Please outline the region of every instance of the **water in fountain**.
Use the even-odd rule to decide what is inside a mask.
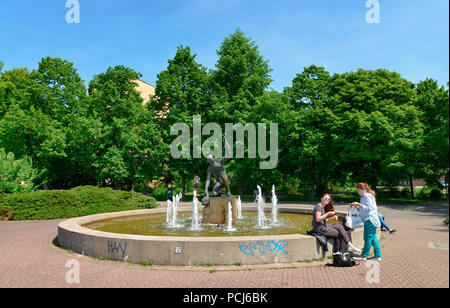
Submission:
[[[172,202],[169,200],[167,200],[167,205],[166,222],[168,224],[170,224],[172,219],[172,215],[173,207]]]
[[[233,221],[232,212],[232,205],[230,201],[228,204],[228,205],[227,226],[226,231],[230,232],[235,231],[235,230],[232,225]]]
[[[196,195],[196,191],[194,190],[192,209],[192,223],[191,230],[196,231],[200,230],[199,229],[199,225],[198,208],[198,199]]]
[[[265,222],[266,218],[264,213],[265,201],[262,195],[261,187],[259,185],[257,186],[258,192],[257,201],[258,219],[258,227],[260,228],[264,228],[266,227]]]
[[[177,211],[179,199],[178,200],[179,196],[177,195],[173,197],[172,211],[172,215],[170,225],[171,227],[175,227],[176,226],[177,216]]]
[[[238,217],[236,218],[241,219],[243,218],[242,213],[242,203],[239,195],[238,197],[237,203],[238,211]]]
[[[275,187],[273,184],[272,191],[272,224],[274,224],[274,225],[278,223],[278,209],[277,204],[278,200],[275,191]]]

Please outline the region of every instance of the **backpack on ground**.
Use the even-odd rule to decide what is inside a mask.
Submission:
[[[331,265],[335,267],[352,267],[358,264],[356,262],[351,256],[350,253],[346,252],[348,253],[336,252],[338,253],[333,253],[333,263],[329,265]]]

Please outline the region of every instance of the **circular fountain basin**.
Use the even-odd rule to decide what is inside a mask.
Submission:
[[[185,212],[178,214],[175,227],[166,221],[166,215],[157,214],[122,217],[94,222],[82,226],[91,229],[106,232],[124,234],[155,236],[204,237],[254,236],[278,235],[297,234],[303,234],[312,229],[311,220],[311,215],[294,213],[279,213],[276,224],[273,222],[271,217],[266,217],[264,226],[258,227],[257,212],[244,212],[242,218],[238,219],[233,226],[233,230],[228,230],[228,225],[212,224],[202,224],[195,228],[192,225],[192,212]]]
[[[143,235],[107,232],[92,229],[96,226],[117,220],[136,220],[152,215],[165,218],[166,208],[100,214],[72,219],[61,222],[58,226],[58,242],[64,247],[83,255],[120,261],[143,262],[165,265],[200,265],[204,264],[219,265],[247,264],[245,265],[293,262],[327,257],[333,249],[330,242],[328,252],[324,252],[321,246],[314,237],[302,234],[304,230],[297,233],[271,234],[270,228],[263,231],[269,234],[262,235],[254,234],[250,236],[237,233],[230,233],[218,235],[212,234],[201,235],[193,233],[168,235]],[[312,206],[297,207],[285,207],[279,206],[280,221],[286,215],[308,215],[311,222]],[[353,243],[357,246],[363,247],[363,229],[357,229],[349,234]],[[178,210],[183,221],[183,214],[189,215],[192,209],[181,207]],[[243,207],[243,213],[257,212],[255,207]],[[270,218],[269,207],[265,216]],[[338,213],[341,217],[345,215],[342,211]]]

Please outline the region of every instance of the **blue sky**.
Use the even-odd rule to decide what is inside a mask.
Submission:
[[[383,68],[400,73],[404,77],[414,82],[430,78],[436,79],[442,85],[446,85],[449,79],[449,0],[380,0],[380,24],[370,24],[366,22],[366,0],[279,0],[275,1],[251,0],[80,0],[80,24],[67,24],[65,17],[68,10],[65,6],[67,0],[2,0],[0,4],[0,61],[4,61],[6,70],[15,67],[35,68],[42,57],[60,57],[74,63],[81,77],[88,83],[94,75],[105,71],[109,66],[126,65],[142,73],[145,81],[154,84],[158,73],[167,67],[167,60],[174,57],[178,45],[190,46],[192,51],[197,54],[196,61],[213,70],[217,57],[216,52],[224,38],[239,28],[258,45],[260,51],[273,70],[271,88],[278,90],[290,85],[295,75],[311,64],[323,66],[331,73],[342,73],[360,68],[371,69]]]

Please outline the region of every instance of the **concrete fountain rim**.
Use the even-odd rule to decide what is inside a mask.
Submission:
[[[196,237],[159,236],[138,235],[117,233],[106,232],[90,229],[83,226],[87,224],[117,218],[163,214],[167,213],[165,208],[124,211],[104,213],[68,219],[58,224],[58,229],[89,236],[121,240],[133,240],[144,241],[148,240],[157,241],[168,241],[177,242],[181,241],[192,242],[201,242],[228,241],[233,242],[237,240],[242,241],[272,240],[273,239],[283,240],[305,238],[310,238],[310,236],[305,234],[268,235],[254,236],[233,236],[211,237],[204,237],[200,236]],[[307,214],[312,215],[313,209],[309,206],[284,207],[285,206],[278,206],[279,212],[290,213]],[[242,212],[256,212],[256,206],[242,206]],[[188,207],[178,207],[178,213],[186,213],[192,210]],[[344,217],[347,213],[343,211],[335,211],[340,217]],[[266,206],[265,211],[270,212],[271,208]]]

